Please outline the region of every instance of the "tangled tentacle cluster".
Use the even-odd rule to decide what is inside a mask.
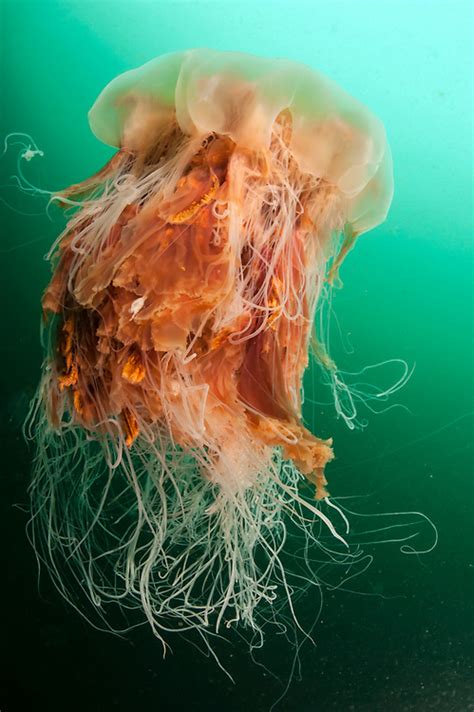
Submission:
[[[304,498],[298,493],[304,478],[315,486],[316,499],[326,498],[324,467],[332,456],[331,444],[312,435],[301,421],[301,379],[306,366],[313,321],[328,262],[335,254],[335,239],[344,226],[344,199],[327,181],[302,172],[290,152],[291,117],[283,112],[275,122],[268,151],[243,150],[227,137],[213,133],[198,141],[183,134],[174,122],[143,152],[120,151],[96,176],[62,193],[59,200],[77,208],[53,250],[54,274],[42,301],[50,339],[39,396],[32,412],[38,439],[38,453],[31,491],[36,542],[45,541],[44,555],[66,596],[59,557],[75,567],[75,576],[95,604],[109,600],[141,606],[158,636],[175,623],[197,629],[238,620],[257,628],[257,604],[273,599],[278,582],[290,596],[279,554],[286,539],[286,517],[291,514],[308,533],[316,517],[340,538],[318,503]]]

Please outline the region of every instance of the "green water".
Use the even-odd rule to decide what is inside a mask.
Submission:
[[[301,650],[301,681],[295,680],[277,710],[317,711],[322,710],[435,710],[459,712],[474,709],[473,652],[473,550],[472,503],[473,499],[472,84],[472,5],[470,1],[334,2],[97,2],[3,1],[0,6],[1,78],[2,84],[0,137],[14,130],[30,133],[46,155],[27,166],[27,175],[36,185],[55,190],[93,173],[112,153],[90,134],[86,113],[99,91],[113,76],[164,52],[203,46],[286,57],[318,67],[368,106],[384,121],[394,157],[395,197],[386,223],[362,238],[342,269],[344,289],[335,295],[334,306],[344,339],[334,338],[333,348],[340,367],[351,372],[395,357],[416,367],[408,384],[388,404],[400,405],[377,416],[361,408],[360,415],[370,421],[363,431],[349,431],[330,406],[313,406],[311,400],[329,400],[315,373],[308,374],[306,416],[315,433],[334,436],[337,458],[328,471],[333,496],[358,495],[350,506],[365,512],[420,510],[435,523],[439,533],[438,548],[424,557],[402,555],[396,546],[384,545],[360,586],[347,586],[372,595],[330,591],[316,633],[317,647],[308,644]],[[13,505],[26,502],[30,454],[18,429],[40,373],[39,301],[50,272],[43,256],[63,225],[57,212],[46,218],[43,202],[3,186],[1,193],[1,240],[2,336],[1,401],[3,460],[1,487],[3,629],[0,710],[268,710],[285,686],[249,660],[243,645],[222,649],[233,665],[236,686],[182,639],[172,640],[174,653],[163,663],[160,649],[145,628],[133,632],[127,641],[96,632],[64,605],[45,579],[38,594],[36,564],[24,533],[25,514]],[[290,651],[274,636],[260,658],[284,680],[291,661]],[[381,387],[397,377],[396,364],[374,371],[373,381]],[[2,184],[8,183],[14,166],[8,154],[0,163]],[[432,544],[431,528],[420,526],[419,548]]]

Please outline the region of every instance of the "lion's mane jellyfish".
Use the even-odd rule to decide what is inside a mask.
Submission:
[[[392,195],[391,159],[382,125],[367,109],[318,72],[292,62],[200,49],[163,56],[114,79],[100,94],[88,116],[96,137],[119,150],[96,175],[55,196],[70,212],[69,222],[52,250],[54,272],[42,300],[48,349],[32,419],[37,449],[31,492],[33,541],[62,593],[74,601],[74,589],[82,588],[100,612],[110,603],[143,610],[158,638],[173,629],[218,631],[236,622],[257,632],[268,617],[266,602],[290,602],[302,575],[291,581],[282,560],[289,523],[311,544],[318,544],[315,527],[343,543],[345,518],[331,508],[324,468],[333,456],[331,440],[318,439],[302,422],[302,377],[307,364],[315,314],[322,292],[330,288],[341,261],[358,236],[384,220]]]

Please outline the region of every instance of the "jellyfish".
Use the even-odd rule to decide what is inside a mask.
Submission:
[[[171,630],[219,633],[232,625],[259,632],[269,617],[265,611],[284,599],[290,606],[299,582],[292,581],[283,560],[290,526],[298,530],[310,545],[319,543],[315,529],[344,549],[347,518],[330,499],[325,468],[333,457],[332,442],[311,432],[302,421],[302,381],[311,345],[324,366],[330,362],[314,322],[318,306],[335,284],[342,260],[360,235],[384,221],[392,198],[392,165],[383,125],[365,107],[322,74],[296,62],[197,48],[161,56],[110,81],[88,112],[92,133],[117,152],[97,174],[53,196],[67,212],[68,223],[51,250],[52,277],[42,299],[45,353],[39,390],[31,409],[29,431],[37,444],[31,486],[31,538],[60,592],[76,606],[79,591],[105,619],[112,603],[125,612],[136,609],[164,645]]]

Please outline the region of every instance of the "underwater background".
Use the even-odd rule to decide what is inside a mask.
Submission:
[[[414,371],[406,386],[386,402],[368,402],[379,414],[360,404],[359,419],[366,427],[350,430],[337,414],[318,370],[312,367],[306,378],[305,421],[317,435],[334,438],[336,460],[327,468],[331,494],[358,513],[421,512],[438,528],[439,544],[427,555],[405,555],[396,542],[373,546],[374,563],[365,574],[340,589],[324,593],[324,607],[310,642],[303,644],[289,689],[274,709],[304,712],[324,710],[434,710],[458,712],[474,710],[473,639],[473,391],[472,2],[459,0],[228,2],[224,0],[187,2],[4,0],[0,4],[0,139],[17,130],[31,135],[45,155],[23,165],[25,176],[41,189],[56,190],[94,173],[113,153],[94,138],[87,124],[87,112],[102,87],[113,77],[162,53],[201,46],[288,58],[309,64],[331,77],[384,121],[394,159],[395,196],[386,222],[361,238],[340,272],[345,287],[334,294],[332,354],[342,371],[357,373],[366,367],[391,361],[351,379],[384,389],[402,376],[401,359]],[[294,650],[274,633],[253,661],[239,637],[217,647],[236,684],[179,635],[170,640],[173,652],[163,662],[161,647],[147,627],[137,628],[125,639],[96,631],[66,606],[45,575],[38,589],[37,562],[25,533],[28,482],[32,452],[22,439],[21,426],[37,383],[42,356],[40,341],[40,298],[51,271],[43,257],[65,223],[58,209],[46,214],[44,196],[27,195],[15,188],[16,156],[12,148],[0,159],[1,259],[1,454],[0,503],[2,595],[0,710],[106,710],[268,710],[284,692],[292,669]],[[426,519],[417,517],[411,544],[419,550],[432,548],[435,532]],[[315,616],[320,599],[309,592],[303,602],[308,620]]]

